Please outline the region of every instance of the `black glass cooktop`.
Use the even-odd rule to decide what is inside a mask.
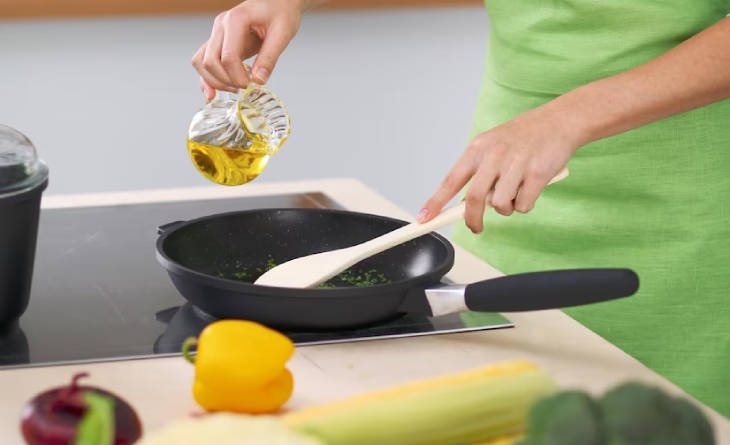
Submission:
[[[176,291],[164,270],[155,259],[156,228],[165,223],[232,211],[259,208],[306,207],[343,208],[322,194],[298,194],[251,198],[223,199],[64,209],[44,209],[41,214],[36,265],[30,305],[17,330],[0,339],[0,368],[155,357],[161,355],[179,354],[184,339],[198,334],[211,320],[187,303]],[[360,330],[323,333],[287,333],[298,346],[512,327],[510,321],[498,314],[465,313],[432,318],[407,316],[392,322]]]

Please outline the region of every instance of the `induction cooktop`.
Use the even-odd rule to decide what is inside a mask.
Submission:
[[[197,335],[212,319],[188,303],[179,295],[155,257],[156,228],[166,223],[233,211],[261,208],[344,208],[324,194],[303,193],[260,197],[232,198],[76,208],[44,209],[41,214],[35,271],[29,308],[21,320],[19,327],[0,339],[0,368],[23,367],[147,358],[180,354],[183,341],[188,337]],[[333,332],[284,332],[299,346],[394,338],[514,327],[509,320],[498,314],[466,312],[433,318],[410,316],[365,329]]]

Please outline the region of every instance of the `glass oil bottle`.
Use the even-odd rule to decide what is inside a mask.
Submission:
[[[196,169],[208,180],[221,185],[236,186],[248,183],[260,175],[265,169],[272,156],[276,154],[288,139],[290,132],[290,119],[287,109],[275,94],[252,81],[250,67],[244,64],[250,80],[248,87],[236,94],[217,91],[217,95],[195,114],[188,128],[187,147],[190,158]]]

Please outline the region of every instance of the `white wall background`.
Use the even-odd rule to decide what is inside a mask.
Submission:
[[[291,139],[256,182],[351,176],[359,178],[414,215],[465,146],[480,80],[489,24],[483,8],[456,8],[452,9],[332,13],[313,13],[306,16],[298,35],[281,60],[269,85],[284,101],[291,112],[293,129]],[[183,142],[189,120],[204,101],[189,59],[209,34],[213,16],[175,18],[0,23],[0,122],[22,131],[32,139],[51,168],[50,194],[80,193],[210,185],[192,168]]]

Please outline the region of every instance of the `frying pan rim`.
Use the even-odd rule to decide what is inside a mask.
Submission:
[[[158,261],[169,273],[173,273],[187,280],[193,279],[202,285],[253,295],[278,297],[337,298],[361,297],[380,293],[405,291],[410,290],[434,279],[440,280],[452,269],[455,262],[455,249],[447,238],[435,232],[423,235],[437,240],[446,250],[446,256],[440,265],[423,274],[399,281],[360,287],[312,288],[292,288],[257,285],[223,277],[217,277],[203,273],[182,265],[170,258],[163,249],[163,244],[169,236],[187,226],[207,220],[218,219],[236,215],[266,212],[291,211],[310,213],[322,213],[361,216],[404,225],[411,223],[408,221],[375,214],[339,209],[300,208],[292,207],[250,209],[213,214],[199,217],[177,223],[173,221],[159,226],[172,225],[169,229],[163,231],[156,241],[156,256]]]

